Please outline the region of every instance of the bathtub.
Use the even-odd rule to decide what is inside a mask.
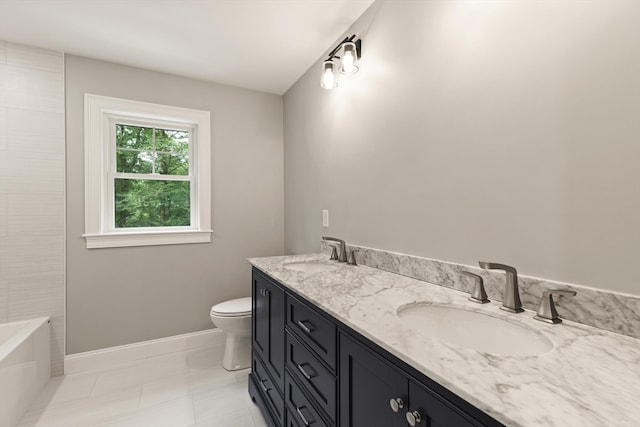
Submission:
[[[50,320],[48,316],[24,321],[0,324],[0,426],[13,427],[17,425],[33,401],[50,377]]]

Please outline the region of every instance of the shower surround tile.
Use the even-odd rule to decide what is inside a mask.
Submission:
[[[64,58],[61,53],[0,41],[0,236],[0,322],[8,322],[43,316],[51,316],[51,371],[54,376],[63,374],[64,340],[64,277],[65,181]]]
[[[556,307],[560,317],[587,325],[640,339],[640,296],[631,295],[596,289],[568,283],[522,275],[518,275],[519,289],[523,307],[534,311],[538,309],[543,291],[553,289],[577,291],[576,297],[556,297]],[[504,272],[483,270],[477,267],[410,255],[355,245],[347,245],[349,251],[356,249],[356,261],[360,264],[449,288],[470,293],[473,285],[472,279],[460,273],[469,272],[482,276],[489,299],[501,302],[505,281]],[[321,241],[322,253],[330,254],[330,248],[326,242]]]

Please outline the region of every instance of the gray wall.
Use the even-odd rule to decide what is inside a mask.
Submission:
[[[211,328],[209,310],[212,305],[226,299],[250,295],[250,266],[245,262],[246,257],[282,254],[283,248],[283,156],[282,97],[67,55],[66,59],[67,197],[67,355],[81,352]],[[212,218],[214,234],[212,243],[128,248],[86,249],[84,238],[83,139],[83,93],[103,95],[210,111],[212,132]]]
[[[54,376],[63,374],[64,338],[64,235],[65,231],[64,194],[65,141],[64,118],[64,59],[61,53],[16,44],[0,40],[0,323],[17,321],[49,315],[51,322],[51,372]]]
[[[512,264],[525,274],[640,295],[640,280],[636,268],[640,255],[640,3],[634,0],[560,1],[377,1],[348,32],[363,35],[363,56],[358,74],[342,81],[337,90],[325,91],[319,87],[319,61],[284,96],[285,150],[285,251],[291,253],[318,251],[321,232],[341,237],[351,243],[474,265],[481,259]],[[321,208],[330,210],[330,227],[324,231],[321,226]]]

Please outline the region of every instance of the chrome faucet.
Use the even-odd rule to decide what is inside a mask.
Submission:
[[[340,262],[347,262],[348,260],[347,258],[346,243],[344,240],[332,237],[328,237],[324,236],[321,238],[325,241],[332,241],[336,242],[340,244],[340,250],[338,258],[339,263]]]
[[[486,262],[480,261],[479,264],[480,267],[487,270],[494,269],[504,270],[506,273],[506,280],[501,309],[513,313],[519,313],[524,311],[522,305],[519,294],[517,272],[515,268],[507,265],[496,263]]]

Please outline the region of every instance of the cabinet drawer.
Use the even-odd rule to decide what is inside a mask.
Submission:
[[[282,426],[284,420],[284,400],[273,383],[272,380],[268,374],[266,369],[260,359],[254,354],[252,360],[252,373],[254,376],[259,388],[262,393],[267,404],[272,413]]]
[[[318,412],[288,374],[285,377],[285,398],[287,403],[289,414],[296,421],[293,421],[301,426],[328,427]]]
[[[336,413],[336,380],[334,375],[328,370],[324,366],[299,340],[290,333],[287,333],[286,363],[291,373],[303,387],[314,399],[320,408],[325,411],[331,420],[335,421]]]
[[[336,326],[313,309],[291,296],[287,294],[287,315],[286,322],[289,328],[293,331],[312,349],[333,369],[335,369],[336,363]]]

